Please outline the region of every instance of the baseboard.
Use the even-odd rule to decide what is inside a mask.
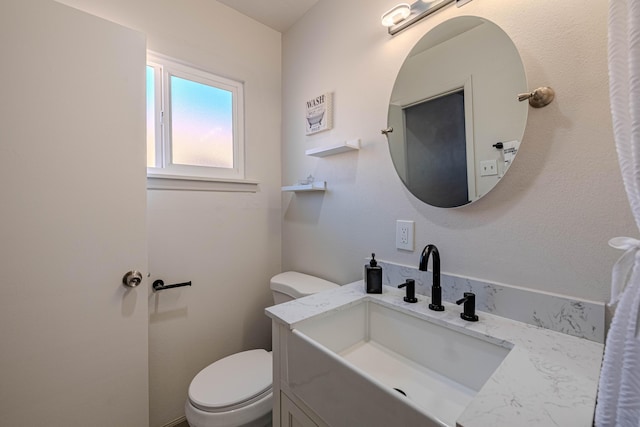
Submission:
[[[189,427],[185,416],[183,416],[166,424],[162,427]]]

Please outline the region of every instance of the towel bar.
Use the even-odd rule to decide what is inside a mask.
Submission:
[[[187,286],[191,286],[191,281],[169,285],[164,285],[164,284],[163,280],[159,279],[155,281],[154,280],[153,285],[152,284],[154,292],[157,291],[163,290],[180,287]]]

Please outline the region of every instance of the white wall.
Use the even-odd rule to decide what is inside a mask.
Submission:
[[[161,426],[183,415],[183,407],[189,383],[196,373],[212,361],[244,349],[270,347],[270,324],[262,310],[272,304],[268,278],[281,271],[280,115],[281,95],[281,35],[217,2],[208,0],[63,0],[68,4],[146,33],[149,49],[198,65],[219,74],[245,81],[246,161],[246,177],[260,181],[259,193],[237,193],[148,191],[148,225],[150,282],[161,277],[167,284],[191,280],[193,287],[160,292],[149,296],[150,322],[149,327],[150,427]]]
[[[609,110],[606,56],[607,2],[532,0],[509,2],[497,0],[475,0],[459,9],[452,5],[392,38],[380,24],[380,15],[398,2],[391,0],[322,0],[283,36],[283,183],[288,184],[311,173],[318,179],[327,180],[328,192],[283,196],[283,267],[317,274],[341,284],[361,278],[364,258],[374,252],[381,259],[417,266],[420,249],[429,242],[440,248],[443,272],[600,301],[608,299],[611,267],[620,254],[606,245],[610,237],[636,234],[622,185],[613,142]],[[522,56],[530,88],[548,85],[556,89],[557,99],[545,109],[531,109],[521,149],[507,176],[485,197],[472,205],[452,210],[430,207],[418,201],[404,188],[394,169],[384,136],[379,131],[386,127],[387,105],[396,75],[410,49],[428,30],[447,19],[462,15],[477,15],[493,21],[510,35]],[[304,101],[327,91],[334,91],[334,130],[306,137],[303,128]],[[320,159],[304,156],[305,149],[361,137],[362,150]],[[395,223],[396,219],[416,220],[416,252],[395,250]]]

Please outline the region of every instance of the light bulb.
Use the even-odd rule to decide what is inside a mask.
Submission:
[[[405,3],[400,3],[389,10],[382,15],[381,20],[383,26],[390,27],[395,25],[406,19],[411,13],[411,8],[409,4]]]

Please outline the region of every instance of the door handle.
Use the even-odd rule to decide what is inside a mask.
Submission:
[[[122,280],[123,285],[127,287],[133,288],[141,284],[142,280],[142,273],[136,270],[132,270],[132,271],[127,272],[124,276]]]

